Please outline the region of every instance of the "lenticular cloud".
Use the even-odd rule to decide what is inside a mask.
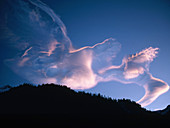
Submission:
[[[135,83],[139,85],[144,87],[146,92],[143,98],[138,101],[143,107],[151,103],[160,95],[166,92],[169,88],[167,83],[157,78],[153,77],[149,70],[149,65],[153,60],[158,52],[158,48],[154,48],[150,47],[128,57],[123,57],[122,64],[117,66],[112,64],[114,60],[121,48],[121,44],[112,38],[107,39],[102,42],[94,44],[93,46],[85,46],[81,48],[77,49],[74,48],[67,34],[65,26],[58,16],[46,5],[39,0],[19,1],[12,0],[8,0],[1,12],[1,16],[3,20],[1,22],[1,31],[3,30],[6,36],[4,38],[13,46],[17,49],[18,54],[14,58],[8,59],[5,62],[14,72],[23,77],[31,82],[36,84],[49,83],[63,84],[73,89],[88,89],[93,87],[100,82],[113,81],[118,81],[125,84],[130,83]]]

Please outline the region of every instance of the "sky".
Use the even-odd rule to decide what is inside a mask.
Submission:
[[[170,49],[170,2],[167,0],[141,0],[143,1],[135,0],[80,0],[82,1],[74,0],[42,0],[42,2],[48,5],[61,20],[63,24],[54,16],[50,16],[56,18],[57,22],[61,28],[65,28],[62,25],[64,24],[67,30],[67,36],[61,38],[67,38],[68,43],[70,39],[74,47],[73,54],[75,49],[78,49],[85,46],[93,46],[104,41],[107,47],[107,43],[106,39],[113,38],[113,42],[118,43],[110,46],[116,57],[113,57],[113,61],[114,65],[121,65],[123,57],[138,53],[143,50],[150,47],[159,48],[158,53],[154,59],[155,60],[149,62],[149,71],[153,76],[162,80],[168,84],[170,83],[169,75],[170,73],[170,67],[169,69],[170,62],[169,58],[170,52],[169,47]],[[14,44],[7,43],[7,39],[1,37],[0,40],[1,45],[0,50],[0,87],[9,84],[15,86],[19,85],[21,83],[30,82],[30,79],[26,79],[29,76],[23,77],[22,71],[26,72],[31,69],[13,67],[11,64],[15,66],[15,62],[10,64],[6,64],[6,61],[13,57],[14,55],[18,54],[18,50],[14,49],[15,40],[13,39]],[[84,91],[94,93],[100,93],[105,96],[117,99],[121,98],[125,98],[138,101],[144,96],[145,92],[144,88],[134,83],[125,84],[119,81],[111,80],[113,81],[101,81],[93,84],[89,83],[89,88],[85,88]],[[161,95],[149,105],[145,106],[146,109],[153,110],[162,109],[170,104],[170,91],[168,91]],[[28,39],[24,37],[25,40],[37,41],[40,37],[35,35],[41,30],[35,26],[31,31],[36,33],[31,33]],[[17,24],[17,20],[13,21],[14,17],[10,16],[9,25],[16,27],[11,24]],[[28,52],[35,48],[30,46],[23,53],[23,57],[30,53]],[[40,23],[39,18],[36,19],[36,15],[33,10],[30,14]],[[23,24],[19,24],[22,30],[27,30],[22,21]],[[110,50],[106,50],[104,55],[109,55]],[[73,60],[77,56],[75,51],[75,56],[67,60]],[[40,48],[41,53],[45,53],[45,49]],[[1,30],[1,36],[5,33],[3,28]],[[101,60],[104,60],[103,55],[100,55]],[[42,38],[46,40],[52,37],[50,36],[47,38]],[[1,13],[2,16],[5,13],[3,13],[5,9]],[[99,50],[94,48],[94,52]],[[36,53],[36,48],[32,55]],[[36,40],[31,38],[35,36]],[[13,58],[19,61],[19,58]],[[43,13],[40,18],[45,15]],[[50,26],[50,30],[51,28],[56,26]],[[55,41],[54,45],[58,45]],[[86,59],[86,55],[82,57]],[[103,64],[99,66],[105,67]],[[71,67],[67,67],[69,71]],[[49,19],[42,19],[45,21]],[[14,69],[20,70],[18,72]],[[24,31],[21,35],[25,34]],[[43,46],[47,45],[42,43]],[[16,5],[13,5],[15,9]],[[19,19],[24,21],[25,19]],[[50,55],[49,51],[47,55]],[[81,55],[79,59],[81,61]],[[67,62],[64,59],[63,62]],[[101,62],[105,64],[105,61]],[[20,63],[21,66],[24,63]],[[59,38],[58,36],[54,38]]]

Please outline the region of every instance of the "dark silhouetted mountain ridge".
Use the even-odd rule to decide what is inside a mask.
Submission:
[[[38,87],[28,84],[24,84],[17,87],[12,88],[8,91],[0,93],[0,103],[1,101],[0,110],[0,120],[5,124],[9,124],[6,122],[11,122],[17,125],[21,124],[26,125],[24,124],[31,125],[44,125],[42,126],[49,125],[56,125],[71,127],[76,124],[79,126],[100,126],[105,125],[103,126],[110,125],[119,124],[119,122],[124,122],[122,125],[125,123],[130,126],[138,126],[139,123],[142,127],[146,125],[152,125],[157,123],[161,123],[166,124],[169,118],[161,115],[161,114],[149,111],[143,108],[138,104],[132,101],[123,99],[121,100],[113,100],[110,98],[105,98],[99,94],[93,94],[82,92],[77,92],[65,86],[50,84],[41,85],[37,86]]]

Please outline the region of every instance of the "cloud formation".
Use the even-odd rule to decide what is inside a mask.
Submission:
[[[129,57],[123,57],[122,64],[117,66],[112,64],[113,60],[117,55],[121,48],[121,44],[112,38],[107,39],[100,43],[97,43],[92,46],[85,46],[76,50],[73,46],[72,43],[67,35],[66,28],[65,26],[58,16],[45,4],[38,0],[18,1],[12,0],[8,0],[5,9],[0,12],[2,12],[1,16],[3,20],[2,24],[4,31],[8,37],[4,37],[17,49],[18,53],[14,58],[6,60],[5,62],[14,72],[23,77],[31,82],[36,84],[49,83],[63,84],[73,89],[88,89],[93,87],[100,82],[111,81],[118,81],[125,84],[130,83],[135,83],[139,85],[144,87],[146,92],[143,98],[138,101],[143,107],[151,103],[160,95],[166,92],[169,88],[168,84],[161,80],[157,78],[153,77],[149,71],[149,65],[153,60],[158,52],[158,48],[154,48],[150,47],[134,55],[130,55]]]
[[[145,95],[137,102],[143,106],[146,106],[153,102],[157,97],[166,92],[169,90],[169,85],[165,82],[164,81],[154,77],[152,75],[149,71],[149,65],[153,60],[158,52],[158,48],[154,48],[150,47],[146,49],[141,51],[141,52],[135,54],[124,58],[121,65],[117,66],[113,65],[99,70],[99,74],[101,74],[102,78],[104,75],[104,81],[114,81],[112,80],[118,81],[125,84],[135,83],[139,85],[144,87],[145,91]]]

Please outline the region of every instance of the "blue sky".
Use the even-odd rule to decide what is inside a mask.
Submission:
[[[160,48],[158,56],[150,65],[150,72],[157,78],[159,78],[170,84],[169,73],[170,75],[170,67],[169,69],[170,61],[169,57],[170,53],[170,2],[167,0],[100,0],[41,0],[45,3],[50,6],[61,19],[64,23],[67,29],[67,33],[73,44],[77,48],[88,45],[93,45],[111,37],[115,38],[122,46],[121,50],[116,59],[114,64],[120,64],[121,60],[124,56],[129,54],[133,54],[151,46]],[[88,92],[96,93],[100,93],[106,96],[114,98],[128,98],[136,101],[140,99],[144,94],[144,89],[137,85],[133,84],[127,85],[116,82],[109,82],[105,83],[100,83],[93,88],[86,90]],[[16,85],[23,82],[28,82],[18,76],[5,66],[3,62],[4,58],[9,58],[16,52],[8,49],[8,54],[4,55],[3,53],[6,52],[6,47],[2,42],[1,48],[0,65],[0,76],[1,74],[0,83],[2,85],[9,84]],[[153,103],[146,107],[146,108],[151,110],[164,108],[166,105],[170,104],[170,91],[157,98]]]
[[[90,1],[63,1],[57,5],[52,2],[43,1],[46,3],[47,2],[51,8],[53,8],[60,17],[65,24],[67,28],[68,35],[72,41],[75,46],[80,47],[87,45],[94,45],[94,44],[102,41],[107,38],[112,37],[118,40],[122,44],[122,48],[120,53],[118,57],[122,58],[124,55],[133,54],[142,50],[150,46],[160,48],[158,56],[150,65],[150,71],[154,76],[163,80],[170,84],[169,76],[170,72],[169,68],[170,62],[169,56],[170,54],[170,2],[165,0],[110,0],[96,1],[94,0]],[[115,98],[129,98],[136,101],[140,99],[144,94],[144,89],[136,85],[125,85],[115,82],[111,82],[107,83],[101,83],[97,86],[91,89],[87,90],[89,92],[98,93]],[[145,108],[149,109],[156,109],[163,108],[170,103],[169,96],[170,98],[170,93],[169,91],[160,97],[150,105]],[[121,59],[117,59],[120,61],[114,63],[120,64]]]

